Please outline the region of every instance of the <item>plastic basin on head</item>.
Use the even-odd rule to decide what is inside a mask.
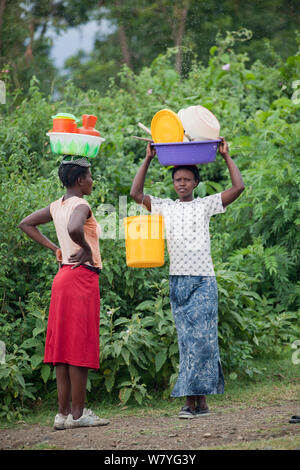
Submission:
[[[159,162],[163,166],[186,165],[191,165],[209,163],[215,161],[218,145],[221,140],[219,138],[218,140],[200,141],[174,143],[150,144],[155,147]]]
[[[143,268],[164,266],[164,223],[163,216],[156,214],[148,215],[135,216],[124,218],[125,234],[126,260],[127,266],[135,268]]]
[[[51,149],[54,154],[58,154],[75,155],[86,157],[96,157],[98,153],[101,144],[105,139],[97,136],[81,134],[74,133],[54,132],[50,132],[46,134],[49,136],[50,140]]]

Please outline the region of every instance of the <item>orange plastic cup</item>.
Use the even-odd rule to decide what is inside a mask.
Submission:
[[[76,121],[72,119],[58,118],[54,118],[53,121],[53,127],[52,132],[60,132],[75,133],[77,132],[77,128]]]
[[[97,120],[97,117],[93,115],[82,115],[82,122],[83,126],[82,127],[77,129],[77,132],[81,134],[85,134],[97,136],[100,136],[100,132],[95,129],[95,125]]]

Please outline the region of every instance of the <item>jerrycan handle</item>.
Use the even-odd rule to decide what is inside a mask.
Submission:
[[[140,212],[139,216],[140,218],[140,222],[138,228],[140,231],[142,224],[142,219],[141,221],[142,214],[142,210],[144,206],[143,207],[143,203],[145,195],[144,193],[142,199],[142,200],[140,204],[141,209]]]

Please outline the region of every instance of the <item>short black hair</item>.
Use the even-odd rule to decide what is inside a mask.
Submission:
[[[74,164],[70,164],[64,165],[66,164],[61,163],[58,171],[58,175],[64,187],[71,187],[76,183],[77,179],[81,176],[85,177],[86,176],[89,169],[89,167],[84,167]]]
[[[195,181],[200,182],[200,177],[198,167],[195,165],[181,165],[173,168],[172,169],[172,178],[174,181],[174,176],[177,171],[183,169],[185,169],[190,171],[193,173]]]

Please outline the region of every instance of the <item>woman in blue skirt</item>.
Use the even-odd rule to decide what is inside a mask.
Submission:
[[[155,155],[155,149],[148,144],[146,157],[134,179],[130,194],[137,203],[142,203],[151,213],[164,215],[167,243],[170,262],[170,301],[177,332],[180,357],[179,376],[171,395],[173,397],[186,396],[186,402],[179,414],[179,418],[192,418],[208,412],[205,396],[211,394],[219,394],[224,392],[224,379],[220,359],[218,343],[218,290],[210,250],[209,220],[211,216],[225,212],[227,206],[235,200],[244,190],[243,180],[237,167],[228,154],[228,145],[223,137],[218,148],[227,165],[233,186],[223,192],[202,198],[193,199],[193,191],[199,183],[199,173],[196,166],[179,166],[173,168],[172,173],[174,188],[179,198],[175,200],[158,198],[143,193],[146,174],[151,161]]]

